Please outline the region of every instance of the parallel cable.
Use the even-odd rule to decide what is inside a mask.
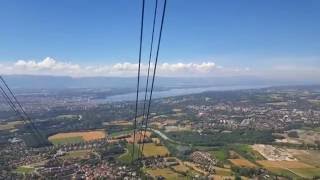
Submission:
[[[23,108],[21,104],[18,100],[13,92],[9,87],[6,82],[3,78],[4,77],[0,76],[0,79],[7,89],[9,91],[10,95],[11,95],[23,114],[22,116],[21,114],[21,117],[25,117],[26,119],[30,124],[32,128],[39,137],[40,139],[45,140],[42,142],[46,142],[46,140],[42,133],[38,130],[32,121],[30,117]],[[15,108],[18,109],[9,97],[10,96],[8,96],[7,95],[8,99]],[[1,88],[5,94],[6,94],[5,91]],[[18,112],[20,113],[19,110]]]
[[[141,16],[140,37],[139,57],[138,72],[137,83],[136,98],[135,109],[134,126],[133,142],[132,149],[133,147],[132,159],[131,163],[133,163],[134,159],[135,151],[135,142],[136,130],[137,124],[138,106],[139,96],[140,78],[141,60],[142,49],[143,31],[144,16],[145,0],[142,0],[142,12]]]
[[[147,78],[145,90],[144,102],[143,107],[143,119],[141,125],[142,123],[142,129],[144,124],[145,118],[145,114],[147,98],[149,84],[149,80],[150,72],[151,63],[153,48],[154,34],[155,30],[156,18],[157,14],[157,10],[158,0],[156,0],[155,5],[153,21],[152,34],[151,39],[150,50],[148,63]],[[141,145],[142,135],[140,133],[140,141],[138,150],[139,149],[140,151]],[[142,157],[142,152],[140,152],[140,157]]]
[[[15,113],[17,117],[21,118],[28,127],[29,125],[30,130],[33,131],[32,126],[30,127],[29,124],[30,126],[31,125],[29,121],[28,123],[24,116],[20,113],[10,98],[4,89],[0,86],[1,92],[2,95],[6,102]],[[35,136],[37,137],[37,141],[38,139],[39,141],[38,136]]]
[[[163,12],[162,15],[160,29],[158,42],[156,55],[155,60],[155,62],[153,72],[152,82],[151,86],[150,95],[149,99],[147,112],[145,126],[143,135],[143,139],[142,150],[141,150],[143,153],[144,145],[145,135],[147,130],[149,117],[150,112],[150,108],[151,104],[153,91],[154,87],[154,82],[156,74],[157,65],[159,53],[161,42],[162,32],[164,20],[165,15],[166,5],[167,0],[164,0]]]

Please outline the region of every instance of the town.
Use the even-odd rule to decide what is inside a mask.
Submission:
[[[111,102],[103,104],[93,102],[85,108],[74,108],[69,104],[64,105],[69,107],[60,111],[55,107],[48,107],[30,112],[35,120],[36,127],[47,137],[48,145],[43,146],[35,141],[26,124],[8,113],[2,118],[0,126],[1,139],[0,160],[0,179],[36,178],[67,179],[142,179],[146,178],[157,179],[184,179],[188,178],[199,179],[207,178],[212,179],[294,179],[298,178],[315,179],[320,178],[320,86],[294,86],[292,87],[273,87],[257,89],[222,91],[213,91],[196,94],[154,99],[151,111],[150,125],[144,133],[142,123],[144,117],[139,117],[137,122],[140,129],[133,139],[133,101]],[[32,104],[36,105],[37,100],[24,96],[21,101],[27,100],[30,105],[27,109],[32,109]]]

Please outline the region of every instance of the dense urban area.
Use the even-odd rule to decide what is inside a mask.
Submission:
[[[149,125],[146,132],[138,131],[134,140],[133,135],[134,101],[118,101],[112,102],[103,99],[115,93],[102,89],[36,90],[16,90],[17,97],[32,119],[36,127],[47,140],[44,144],[32,132],[28,123],[24,122],[11,111],[9,106],[1,98],[0,109],[0,179],[320,179],[320,86],[283,86],[255,89],[220,91],[211,91],[195,94],[153,99],[152,102]],[[140,126],[143,118],[139,116],[137,122]],[[144,141],[143,152],[141,145]]]

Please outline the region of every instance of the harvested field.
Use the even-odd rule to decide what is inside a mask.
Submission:
[[[141,139],[141,142],[145,136],[145,138],[150,138],[151,134],[152,133],[148,131],[147,130],[145,134],[144,131],[142,132],[136,132],[135,138],[135,142],[133,136],[133,134],[131,134],[131,136],[127,138],[126,137],[126,141],[129,143],[133,143],[134,142],[139,143]]]
[[[90,141],[100,139],[105,138],[106,135],[104,131],[89,131],[87,132],[77,132],[63,133],[59,133],[49,137],[49,141],[55,144],[66,144],[76,142],[86,141]]]
[[[283,168],[283,167],[291,169],[292,168],[314,168],[314,166],[309,165],[299,161],[274,161],[264,160],[260,160],[262,161],[258,161],[256,162],[267,168],[269,167],[272,168]]]
[[[180,164],[176,166],[173,166],[173,169],[178,172],[181,173],[187,173],[188,170],[190,170],[188,167],[182,164]]]
[[[268,160],[273,161],[296,161],[297,159],[293,157],[293,155],[285,149],[284,148],[280,148],[270,145],[259,144],[255,144],[251,146],[251,147],[262,155]]]
[[[232,174],[230,169],[218,167],[215,167],[216,173],[217,175],[224,176],[231,176],[231,174]]]
[[[272,161],[264,160],[262,161],[256,161],[260,164],[263,165],[266,169],[270,170],[270,171],[278,174],[287,175],[293,178],[301,177],[304,178],[312,178],[315,176],[320,176],[320,168],[315,168],[315,167],[305,163],[297,161]]]
[[[320,168],[320,151],[312,150],[303,150],[291,149],[287,149],[291,154],[300,161],[313,166]]]
[[[244,167],[254,168],[257,167],[256,165],[249,161],[245,159],[229,159],[229,161],[233,164],[237,166]]]

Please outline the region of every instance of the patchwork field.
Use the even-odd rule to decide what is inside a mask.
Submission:
[[[59,133],[49,137],[48,140],[54,144],[55,145],[66,144],[73,143],[77,143],[86,141],[90,141],[100,139],[105,138],[106,135],[104,131],[88,131],[86,132],[77,132],[63,133]]]
[[[320,176],[320,168],[317,168],[311,165],[298,161],[275,161],[264,160],[260,161],[257,161],[257,162],[267,169],[275,173],[282,174],[286,174],[292,177],[296,176],[306,178],[312,178],[317,175]]]
[[[154,157],[159,156],[165,156],[170,154],[168,150],[165,146],[159,145],[157,145],[153,143],[145,143],[144,146],[143,154],[145,157],[149,157],[154,156]]]
[[[253,168],[257,167],[256,165],[249,161],[245,159],[229,159],[230,162],[236,166],[245,167]]]
[[[291,149],[287,149],[292,155],[300,161],[314,166],[320,168],[320,151],[312,150],[303,150]]]
[[[167,179],[170,180],[185,179],[186,177],[182,175],[175,172],[168,168],[165,168],[161,169],[147,169],[146,172],[152,176],[154,177],[158,176],[162,176]]]

